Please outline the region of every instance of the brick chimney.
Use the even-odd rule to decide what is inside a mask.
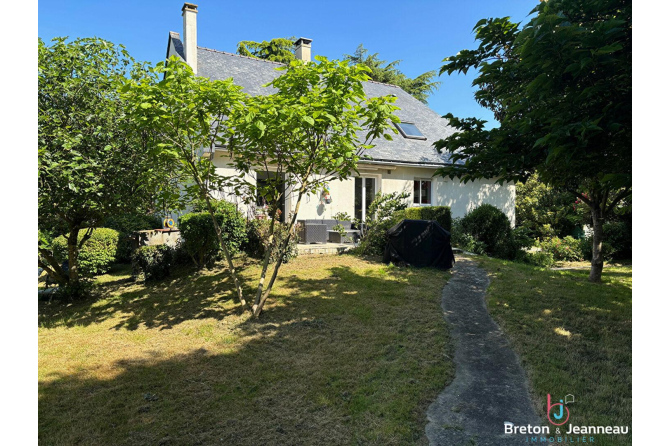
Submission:
[[[296,59],[301,60],[307,62],[311,61],[311,45],[312,39],[308,39],[303,37],[300,37],[295,41],[294,46],[294,52]]]
[[[197,10],[198,6],[191,3],[184,3],[182,8],[183,24],[183,36],[182,34],[185,60],[188,65],[192,68],[195,74],[197,74]]]

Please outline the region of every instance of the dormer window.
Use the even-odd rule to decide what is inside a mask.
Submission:
[[[414,123],[408,122],[401,122],[399,123],[395,123],[395,125],[403,136],[404,137],[410,139],[426,140],[427,139],[421,132]]]

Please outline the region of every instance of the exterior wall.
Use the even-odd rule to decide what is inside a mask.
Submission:
[[[359,170],[361,177],[372,177],[376,179],[376,192],[389,193],[406,191],[413,194],[413,183],[415,179],[431,179],[431,206],[451,206],[452,217],[462,217],[470,210],[482,204],[492,204],[503,211],[514,226],[515,220],[515,186],[511,183],[501,186],[492,180],[481,180],[465,184],[448,178],[432,177],[435,172],[434,168],[361,164]],[[322,201],[320,193],[309,195],[303,198],[299,212],[298,219],[330,219],[339,212],[344,212],[354,216],[354,196],[355,178],[351,177],[343,181],[333,181],[329,183],[332,202],[327,204]],[[236,171],[226,166],[228,159],[218,152],[214,160],[218,174],[233,175]],[[242,199],[229,191],[221,197],[238,204],[238,208],[244,212],[248,211]],[[287,213],[295,207],[296,194],[289,194],[285,206]]]

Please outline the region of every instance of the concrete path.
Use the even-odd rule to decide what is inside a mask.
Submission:
[[[455,378],[428,408],[426,434],[431,445],[469,445],[490,446],[526,444],[526,435],[504,435],[504,422],[511,422],[517,425],[540,425],[539,417],[534,411],[531,403],[526,375],[499,326],[492,319],[487,311],[484,298],[489,282],[487,273],[476,265],[476,261],[458,256],[451,278],[443,290],[442,307],[455,348]]]

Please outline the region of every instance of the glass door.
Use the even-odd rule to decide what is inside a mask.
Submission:
[[[376,182],[374,177],[357,177],[355,180],[355,210],[354,208],[355,218],[363,222],[365,222],[368,209],[374,199],[376,191]]]

